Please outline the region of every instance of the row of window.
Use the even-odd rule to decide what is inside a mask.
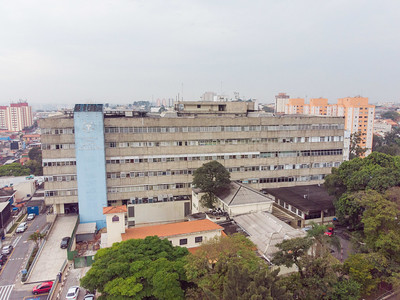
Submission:
[[[174,155],[162,157],[147,157],[145,156],[141,158],[111,159],[107,159],[105,163],[110,164],[140,163],[168,162],[189,161],[201,161],[220,160],[260,158],[281,157],[293,157],[316,156],[323,156],[342,155],[343,151],[342,149],[328,149],[326,150],[314,150],[292,151],[284,151],[262,152],[258,154],[251,154],[231,155],[227,154],[223,155],[204,155],[194,154],[186,156]]]
[[[344,129],[344,124],[295,124],[291,125],[267,125],[245,126],[196,126],[186,127],[188,126],[180,127],[105,127],[105,133],[168,133],[187,132],[191,133],[196,132],[229,132],[270,131],[304,130],[331,130]]]
[[[69,160],[67,161],[59,161],[47,162],[43,161],[43,167],[47,167],[60,166],[74,166],[76,165],[76,161],[74,160]]]
[[[226,168],[230,173],[239,172],[264,171],[284,170],[299,169],[320,168],[324,168],[339,167],[341,163],[339,162],[323,162],[319,163],[295,164],[273,165],[248,166],[234,167]],[[145,177],[163,176],[186,175],[192,175],[196,169],[184,169],[182,170],[173,170],[153,171],[139,172],[141,171],[123,172],[107,172],[107,178],[110,179],[126,178]],[[56,181],[56,179],[53,180]]]
[[[77,179],[77,175],[59,175],[55,176],[45,176],[45,178],[44,178],[46,182],[51,182],[55,181],[59,182],[64,181],[76,181]]]
[[[338,142],[343,141],[343,136],[317,136],[313,137],[298,137],[276,138],[262,138],[240,139],[218,139],[200,140],[178,141],[164,141],[156,142],[150,141],[136,142],[138,141],[130,142],[109,142],[105,143],[105,148],[125,148],[129,147],[133,148],[148,147],[160,147],[183,146],[201,146],[224,145],[251,144],[278,143],[297,143],[320,142]]]
[[[78,191],[77,189],[74,189],[70,190],[51,190],[45,191],[45,197],[49,197],[64,196],[76,196],[78,195]]]
[[[158,195],[158,196],[139,198],[138,197],[132,198],[128,201],[128,203],[133,204],[142,204],[151,203],[164,202],[177,201],[181,201],[190,200],[190,196],[188,195],[180,195],[176,196],[170,195]],[[129,215],[130,218],[133,215]],[[130,208],[128,205],[128,209]]]
[[[41,147],[42,150],[57,150],[64,149],[66,150],[71,149],[75,149],[75,144],[71,143],[66,143],[68,144],[42,144]]]
[[[242,180],[238,180],[238,182],[246,184],[268,183],[292,182],[304,182],[318,180],[322,180],[325,178],[326,174],[320,174],[318,175],[297,176],[289,176],[285,177],[285,176],[280,177],[260,178],[246,179]]]
[[[179,241],[179,245],[184,245],[188,244],[188,239],[186,238],[181,239]],[[203,239],[203,237],[201,236],[197,236],[199,237],[195,237],[195,243],[202,243]]]
[[[51,135],[70,134],[74,134],[74,128],[42,128],[41,133],[44,135]]]
[[[154,190],[165,190],[172,189],[189,188],[192,186],[191,183],[175,183],[173,184],[144,185],[131,186],[111,187],[110,186],[107,190],[108,193],[115,193],[136,192]],[[292,182],[304,182],[318,180],[323,180],[326,174],[318,174],[320,175],[296,176],[279,177],[263,178],[258,178],[238,180],[238,182],[246,184],[269,183]],[[73,196],[77,195],[77,189],[71,190],[63,190],[45,191],[45,197],[62,196]]]
[[[191,187],[191,183],[174,183],[172,184],[166,184],[146,185],[127,186],[115,187],[110,187],[107,189],[108,193],[116,193],[135,192],[141,191],[160,190],[178,189],[185,188],[189,188]]]

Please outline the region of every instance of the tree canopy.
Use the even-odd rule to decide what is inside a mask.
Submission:
[[[31,172],[29,168],[21,165],[22,164],[16,163],[12,163],[6,165],[0,166],[0,177],[5,176],[26,176],[31,174]]]
[[[230,174],[223,165],[216,161],[213,161],[206,163],[201,167],[196,170],[193,175],[193,185],[201,190],[204,194],[201,199],[201,204],[206,207],[213,208],[216,200],[215,194],[218,190],[227,186],[230,182]]]
[[[155,236],[142,239],[132,239],[118,243],[114,243],[112,247],[101,249],[96,253],[93,266],[81,280],[81,285],[88,290],[98,290],[102,295],[100,299],[171,299],[184,299],[184,290],[187,284],[184,266],[185,263],[184,258],[188,253],[187,248],[175,247],[166,239],[162,240]]]
[[[188,278],[194,282],[198,287],[195,292],[200,299],[274,299],[288,299],[288,293],[282,285],[278,276],[279,269],[273,272],[269,270],[265,262],[257,256],[254,250],[255,246],[253,243],[241,234],[235,234],[229,237],[222,237],[211,240],[203,244],[195,254],[187,256],[186,270]]]

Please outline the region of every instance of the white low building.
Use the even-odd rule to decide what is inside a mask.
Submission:
[[[179,246],[189,248],[195,248],[200,246],[202,242],[224,235],[222,227],[207,219],[199,220],[194,221],[173,223],[158,225],[148,226],[133,228],[128,228],[121,236],[123,241],[131,239],[143,239],[149,236],[157,236],[162,239],[166,238],[171,242],[173,246]]]
[[[272,212],[272,209],[274,201],[272,197],[264,194],[248,186],[235,182],[231,182],[229,186],[218,191],[216,195],[218,201],[216,207],[220,208],[224,211],[228,213],[230,217],[232,217],[243,214],[262,211]],[[195,213],[208,211],[208,208],[203,207],[200,202],[201,197],[203,194],[193,189],[192,198],[192,212]]]

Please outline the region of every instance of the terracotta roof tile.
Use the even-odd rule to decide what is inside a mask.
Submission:
[[[103,214],[107,214],[120,213],[127,212],[127,209],[125,205],[121,205],[123,206],[113,206],[103,207]]]
[[[135,239],[142,239],[148,236],[159,236],[160,238],[191,233],[206,231],[217,230],[222,230],[224,228],[207,219],[204,220],[200,220],[185,222],[174,223],[141,227],[136,228],[132,228],[126,229],[126,233],[122,234],[122,240]]]

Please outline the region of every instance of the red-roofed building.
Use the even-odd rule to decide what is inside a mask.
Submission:
[[[188,248],[196,248],[200,246],[202,242],[211,239],[215,237],[219,237],[224,235],[222,227],[208,219],[184,222],[172,223],[157,225],[130,228],[126,228],[125,223],[125,216],[128,208],[124,205],[122,206],[111,206],[103,208],[103,214],[106,215],[107,233],[102,235],[102,247],[110,247],[113,243],[133,239],[143,239],[149,236],[157,236],[163,239],[166,238],[175,246],[180,246]]]
[[[213,238],[217,236],[219,237],[223,235],[223,227],[222,227],[208,219],[200,220],[185,222],[173,223],[126,229],[124,234],[122,234],[122,240],[134,239],[135,238],[143,239],[149,236],[157,236],[161,238],[167,238],[175,246],[180,246],[190,248],[199,247],[202,242]]]

